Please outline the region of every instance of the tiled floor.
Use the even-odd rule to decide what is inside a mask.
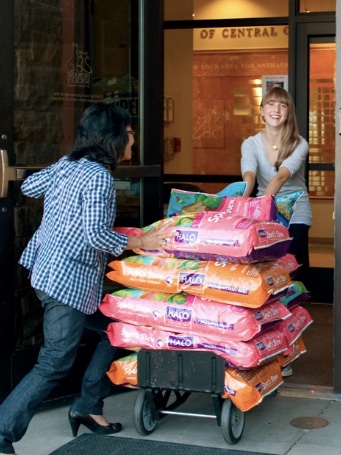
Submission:
[[[309,388],[301,389],[284,385],[279,390],[276,396],[265,397],[262,403],[248,411],[245,420],[245,428],[241,441],[230,447],[224,440],[221,427],[217,425],[216,419],[208,418],[196,418],[190,415],[170,415],[160,421],[155,430],[148,436],[140,436],[135,429],[133,421],[134,403],[138,391],[130,391],[106,398],[105,413],[110,421],[122,421],[123,431],[111,437],[140,439],[146,438],[150,441],[165,441],[223,449],[227,449],[225,453],[252,452],[281,455],[340,455],[341,439],[340,427],[341,419],[341,397],[332,393],[328,389]],[[47,455],[73,439],[67,419],[68,405],[51,407],[38,413],[34,416],[26,434],[22,440],[14,445],[18,455]],[[181,407],[181,411],[203,414],[212,414],[212,401],[209,394],[193,394],[185,404]],[[322,417],[328,425],[321,428],[311,429],[295,427],[290,423],[295,419],[318,419]],[[81,426],[79,434],[89,431]],[[146,455],[142,451],[134,455]]]

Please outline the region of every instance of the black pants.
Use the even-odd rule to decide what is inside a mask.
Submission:
[[[289,224],[289,231],[290,235],[293,239],[289,249],[288,253],[293,254],[296,258],[297,261],[300,266],[295,275],[294,280],[303,282],[309,291],[309,241],[308,234],[310,226],[303,224]]]

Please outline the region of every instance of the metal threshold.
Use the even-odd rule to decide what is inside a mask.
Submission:
[[[278,394],[282,396],[301,398],[310,398],[315,399],[328,400],[341,401],[341,393],[335,393],[332,387],[322,386],[318,385],[300,384],[295,384],[291,383],[282,385],[278,391]]]

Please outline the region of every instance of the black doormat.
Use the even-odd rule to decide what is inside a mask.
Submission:
[[[263,454],[258,452],[238,451],[228,449],[222,449],[190,445],[156,441],[118,437],[99,436],[94,434],[83,434],[65,445],[49,454],[50,455],[145,455],[151,453],[155,453],[165,455],[272,455],[270,454]]]

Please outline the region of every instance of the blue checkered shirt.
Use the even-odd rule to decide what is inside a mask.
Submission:
[[[24,195],[36,198],[44,198],[44,209],[42,221],[20,258],[19,263],[30,270],[31,282],[33,287],[70,306],[87,314],[91,314],[96,311],[102,298],[103,282],[108,253],[118,256],[123,252],[127,244],[127,236],[112,231],[116,213],[116,200],[114,179],[103,165],[84,159],[77,161],[69,161],[65,156],[56,163],[28,177],[23,183],[21,188]]]

